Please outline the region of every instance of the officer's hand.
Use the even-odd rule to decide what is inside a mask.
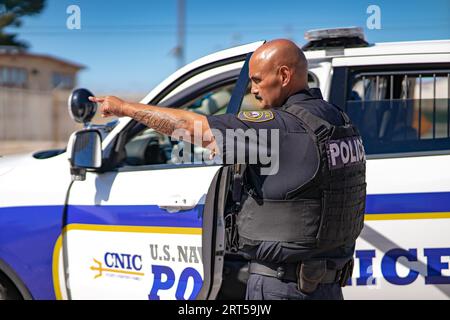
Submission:
[[[90,96],[89,100],[94,102],[101,103],[100,111],[102,117],[106,117],[113,116],[121,117],[126,116],[125,111],[125,101],[124,101],[117,97],[113,96],[94,97]]]

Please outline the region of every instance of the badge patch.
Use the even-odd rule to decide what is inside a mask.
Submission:
[[[274,119],[274,115],[272,111],[264,110],[266,111],[242,111],[238,113],[238,119],[242,120],[243,121],[258,122],[262,122],[269,121],[273,119]]]

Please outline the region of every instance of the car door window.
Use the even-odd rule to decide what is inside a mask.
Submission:
[[[148,165],[173,164],[180,163],[181,158],[185,160],[182,153],[186,150],[190,152],[188,163],[199,163],[207,156],[208,150],[199,146],[192,145],[182,141],[176,141],[167,135],[161,134],[150,128],[145,127],[125,145],[127,156],[124,164],[131,166]],[[230,100],[235,83],[234,82],[220,86],[201,95],[180,107],[182,109],[198,113],[204,115],[216,115],[226,113],[227,106]]]
[[[400,71],[396,70],[379,72],[355,72],[351,78],[350,91],[347,95],[346,110],[353,121],[358,127],[363,138],[367,154],[387,154],[413,152],[425,152],[445,150],[450,150],[450,102],[449,98],[450,86],[450,70],[410,70]]]

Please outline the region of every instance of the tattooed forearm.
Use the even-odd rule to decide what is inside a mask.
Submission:
[[[205,147],[210,147],[213,137],[206,116],[190,111],[167,107],[160,107],[152,105],[146,105],[138,103],[126,103],[123,108],[124,115],[128,116],[162,134],[168,135],[177,140],[190,141],[195,144]]]
[[[147,110],[138,110],[133,112],[132,117],[136,120],[153,129],[163,134],[170,135],[177,129],[186,129],[186,119],[177,119],[174,117],[163,112]]]

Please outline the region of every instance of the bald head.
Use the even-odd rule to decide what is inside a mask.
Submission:
[[[289,96],[303,89],[307,88],[307,61],[301,49],[292,41],[285,39],[277,39],[264,44],[255,51],[251,58],[249,66],[249,75],[252,82],[252,92],[261,103],[263,108],[279,107]]]
[[[265,63],[270,64],[275,67],[279,67],[284,65],[297,72],[296,76],[300,76],[306,72],[307,72],[307,61],[303,52],[294,42],[286,39],[278,39],[267,42],[258,48],[253,54],[252,59],[258,63]]]

